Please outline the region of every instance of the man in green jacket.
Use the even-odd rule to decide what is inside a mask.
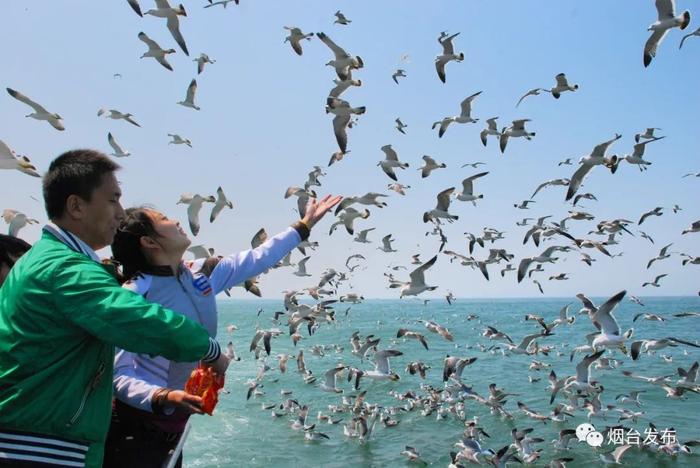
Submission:
[[[93,150],[74,150],[63,154],[53,161],[43,180],[43,194],[50,223],[44,227],[42,237],[14,266],[0,290],[0,464],[43,466],[101,466],[105,438],[110,424],[114,346],[135,352],[161,355],[176,361],[202,360],[211,363],[217,372],[224,373],[229,362],[216,343],[200,325],[162,306],[148,302],[139,295],[120,287],[111,268],[100,263],[95,251],[110,244],[124,214],[120,201],[121,191],[114,173],[120,167],[104,155]]]

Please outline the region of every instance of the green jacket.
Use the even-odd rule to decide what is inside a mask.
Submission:
[[[86,466],[101,466],[105,441],[111,417],[114,346],[138,353],[160,355],[176,361],[194,361],[217,354],[219,348],[200,325],[160,305],[148,302],[139,295],[121,287],[109,268],[76,251],[45,230],[40,240],[17,262],[0,290],[0,442],[32,446],[28,451],[7,449],[0,445],[0,456],[36,461],[58,459],[79,462],[84,461]]]

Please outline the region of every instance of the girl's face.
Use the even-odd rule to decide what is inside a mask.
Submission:
[[[148,210],[147,213],[153,224],[155,232],[159,235],[154,238],[148,238],[160,246],[164,253],[169,253],[184,252],[191,242],[187,235],[181,227],[177,220],[170,219],[162,213],[155,210]]]

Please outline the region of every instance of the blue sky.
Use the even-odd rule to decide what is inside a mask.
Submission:
[[[398,297],[397,290],[388,290],[382,274],[388,265],[409,265],[410,256],[419,252],[425,261],[437,252],[438,239],[425,235],[422,213],[434,207],[436,194],[478,171],[460,165],[482,160],[490,173],[475,185],[486,196],[476,207],[456,200],[449,210],[461,218],[445,228],[451,250],[466,254],[465,231],[479,233],[485,225],[506,231],[506,239],[493,245],[521,257],[538,254],[543,248],[521,245],[526,228],[515,226],[517,219],[551,214],[557,222],[567,214],[563,187],[540,191],[530,211],[512,208],[545,180],[572,176],[575,166],[557,166],[557,161],[584,156],[598,143],[623,134],[609,154],[632,153],[633,135],[648,126],[661,127],[667,138],[648,146],[646,156],[653,164],[645,174],[624,163],[614,176],[600,167],[593,170],[582,191],[594,192],[600,201],[583,203],[581,208],[596,216],[595,222],[569,221],[572,233],[581,238],[599,221],[622,217],[634,220],[657,205],[667,208],[663,217],[648,219],[642,227],[657,243],[626,235],[611,251],[625,253],[614,260],[587,250],[598,260],[589,268],[572,252],[539,276],[547,296],[610,295],[623,288],[634,294],[695,295],[700,287],[698,266],[682,266],[678,254],[645,270],[646,263],[665,244],[675,242],[671,250],[700,256],[700,234],[679,235],[691,222],[699,219],[700,179],[680,176],[700,169],[695,112],[699,101],[700,39],[691,37],[679,52],[680,30],[671,31],[648,70],[641,65],[647,26],[656,20],[655,2],[563,1],[450,1],[426,3],[394,1],[241,1],[241,5],[203,9],[205,0],[183,2],[189,15],[180,22],[191,56],[182,54],[160,18],[136,16],[125,1],[11,2],[4,6],[2,86],[14,88],[63,116],[67,131],[58,133],[47,124],[24,118],[29,109],[3,92],[0,109],[0,138],[45,171],[52,158],[69,148],[90,147],[108,151],[108,131],[133,155],[120,161],[125,206],[150,203],[186,224],[186,208],[175,204],[181,192],[213,193],[220,184],[235,205],[212,225],[205,221],[193,244],[204,243],[222,253],[244,249],[260,226],[273,235],[295,220],[294,201],[282,199],[288,185],[301,185],[314,164],[327,169],[318,192],[357,196],[369,191],[389,193],[387,209],[370,208],[371,218],[356,222],[356,230],[373,227],[372,244],[357,244],[341,229],[329,237],[330,216],[315,229],[312,238],[321,244],[306,266],[315,279],[328,266],[342,271],[347,255],[363,253],[368,268],[349,281],[365,297]],[[339,164],[325,168],[337,147],[324,105],[336,73],[324,65],[333,55],[317,38],[303,44],[304,56],[298,57],[284,41],[284,25],[327,34],[350,53],[361,56],[366,66],[353,74],[364,83],[342,95],[353,105],[368,107],[357,126],[349,131],[349,155]],[[492,281],[441,256],[427,276],[439,296],[450,290],[461,297],[516,297],[540,295],[533,283],[517,284],[513,275],[501,280],[497,266],[490,266]],[[40,198],[40,181],[18,173],[2,172],[1,204],[46,221]],[[531,118],[528,128],[538,134],[531,142],[513,138],[502,156],[493,138],[484,149],[478,135],[488,117],[499,116],[499,128],[518,118]],[[389,179],[377,166],[384,144],[391,144],[411,167],[399,173],[399,182],[412,186],[406,198],[386,190]],[[455,50],[465,52],[465,62],[448,64],[446,85],[438,80],[433,63],[441,48],[435,39],[442,30],[461,33],[455,41]],[[481,90],[472,110],[479,123],[451,126],[442,140],[430,129],[431,123],[458,112],[462,98]],[[289,269],[274,271],[260,279],[264,297],[276,298],[282,289],[310,286],[314,281],[296,278]],[[556,100],[547,95],[530,97],[516,110],[515,103],[529,88],[554,86],[554,75],[562,71],[581,88]],[[152,59],[139,59],[147,48],[136,36],[141,31],[177,53],[168,57],[176,71],[168,72]],[[141,128],[95,115],[101,106],[133,113]],[[176,105],[194,76],[198,81],[199,112]],[[425,153],[449,166],[422,180],[417,170]],[[202,51],[217,61],[197,77],[193,59]],[[393,232],[398,253],[388,254],[376,250],[382,236]],[[192,139],[193,148],[169,145],[168,132]],[[640,286],[661,272],[670,274],[656,290]],[[333,25],[333,13],[340,8],[352,22],[349,26]],[[19,236],[35,242],[41,228],[26,227]],[[399,66],[409,75],[396,86],[390,76]],[[546,276],[568,272],[570,281],[546,281]],[[393,127],[396,116],[409,126],[401,136]],[[678,1],[678,10],[692,7],[694,2]],[[677,215],[670,211],[674,203],[684,208]],[[402,54],[409,54],[409,63],[398,64]],[[486,258],[487,250],[477,250],[475,257]],[[144,12],[153,2],[141,0]],[[697,28],[694,17],[686,33]]]

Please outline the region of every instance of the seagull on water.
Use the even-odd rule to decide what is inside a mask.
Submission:
[[[175,49],[170,48],[166,50],[161,48],[158,43],[148,37],[143,31],[138,34],[138,38],[147,45],[149,49],[140,58],[145,58],[150,57],[155,58],[162,66],[171,71],[173,71],[172,67],[166,58],[166,55],[176,53]]]
[[[37,171],[37,169],[26,156],[18,156],[4,141],[0,140],[0,169],[16,170],[35,177],[40,177],[40,175]]]
[[[65,130],[62,120],[62,117],[56,113],[49,113],[44,107],[17,91],[10,88],[6,88],[7,92],[14,98],[23,103],[33,108],[34,112],[25,116],[40,120],[44,120],[46,121],[57,130],[61,131]]]
[[[658,16],[658,20],[649,26],[647,30],[652,32],[644,47],[643,61],[645,68],[650,65],[652,58],[656,56],[657,48],[670,29],[677,27],[681,30],[684,30],[690,22],[690,12],[687,10],[677,16],[675,14],[675,0],[656,0],[655,4]]]
[[[155,0],[156,8],[144,12],[144,14],[167,19],[167,26],[172,36],[186,55],[189,55],[185,41],[179,29],[179,21],[178,16],[187,16],[184,6],[181,3],[177,8],[172,8],[167,0]]]

